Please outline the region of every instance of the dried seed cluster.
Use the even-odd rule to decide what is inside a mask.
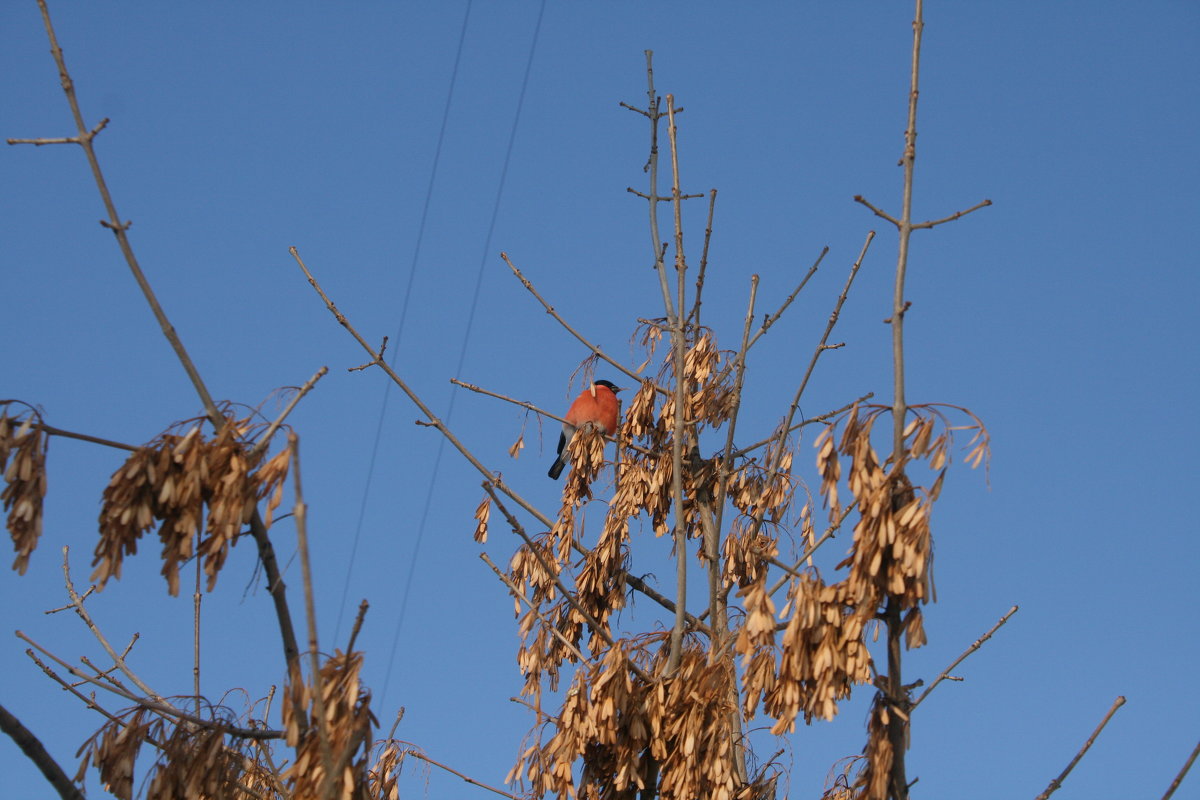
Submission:
[[[120,800],[131,800],[135,793],[135,765],[144,745],[150,745],[155,752],[154,763],[144,787],[144,796],[150,800],[177,800],[181,798],[248,800],[253,797],[275,797],[273,777],[259,761],[253,743],[229,735],[231,723],[218,714],[218,710],[209,708],[208,725],[177,721],[152,709],[138,707],[115,715],[82,746],[77,754],[83,756],[74,781],[81,783],[88,768],[95,767],[106,790]]]
[[[674,385],[674,358],[668,351],[657,382],[646,378],[630,399],[619,434],[612,495],[595,546],[585,548],[583,528],[595,481],[604,473],[605,440],[593,431],[581,431],[567,449],[572,466],[553,527],[518,549],[509,565],[521,637],[518,663],[539,722],[508,779],[525,781],[534,797],[633,799],[651,781],[664,800],[768,797],[778,776],[771,765],[755,776],[745,774],[741,723],[761,709],[773,719],[772,734],[793,732],[798,720],[832,719],[855,685],[870,683],[874,673],[865,633],[885,606],[901,609],[907,646],[918,647],[926,641],[920,607],[932,597],[930,512],[939,492],[953,430],[974,429],[972,464],[986,458],[987,436],[981,424],[952,427],[939,407],[920,406],[904,435],[905,457],[881,461],[871,444],[872,424],[890,409],[880,406],[856,407],[829,422],[816,442],[820,488],[835,527],[845,517],[839,494],[848,493],[859,512],[843,580],[827,584],[812,565],[792,567],[785,604],[778,610],[769,583],[798,483],[792,474],[794,450],[781,431],[767,443],[760,459],[701,456],[702,436],[726,422],[736,408],[732,369],[707,332],[699,334],[684,357],[684,404],[660,387]],[[642,518],[657,536],[673,530],[678,516],[688,540],[704,540],[697,550],[701,564],[720,568],[710,609],[720,623],[693,621],[676,665],[669,670],[670,632],[622,637],[610,623],[627,598],[631,521]],[[870,798],[887,781],[893,757],[887,723],[902,707],[879,693],[858,777],[839,784],[840,798]],[[905,471],[914,460],[926,460],[937,474],[930,489],[914,488]],[[544,687],[556,692],[562,679],[569,685],[557,715],[540,712]],[[798,514],[800,538],[810,546],[815,542],[811,499]],[[725,531],[716,531],[717,507],[726,502],[731,509]],[[674,483],[677,456],[682,460],[682,503],[677,505]],[[476,511],[477,529],[487,524],[486,502]],[[734,590],[740,608],[726,608],[726,595]],[[738,675],[730,651],[742,656]],[[578,664],[568,677],[564,664]]]
[[[157,524],[162,547],[162,571],[172,595],[179,593],[179,567],[195,555],[202,556],[208,591],[212,589],[230,550],[260,500],[267,499],[265,522],[269,527],[273,513],[281,501],[283,484],[289,470],[291,451],[287,447],[263,464],[264,450],[255,450],[250,436],[256,429],[246,420],[229,420],[211,440],[203,436],[201,422],[195,422],[183,436],[169,431],[133,453],[113,475],[104,493],[99,522],[100,538],[94,551],[92,579],[102,588],[111,577],[120,578],[124,557],[136,553],[139,538]]]
[[[534,795],[595,799],[632,800],[656,773],[660,776],[659,795],[668,800],[701,797],[731,800],[754,797],[767,778],[750,783],[739,778],[736,764],[732,674],[727,664],[710,662],[706,649],[694,638],[685,645],[677,671],[666,676],[667,635],[657,633],[634,640],[621,640],[597,656],[590,670],[579,670],[563,704],[553,735],[544,743],[535,743],[526,749],[508,779],[526,778]],[[650,683],[629,670],[632,661],[653,678]],[[577,781],[575,763],[583,764]]]
[[[673,529],[676,414],[675,397],[647,378],[629,400],[617,438],[619,457],[614,471],[613,492],[596,544],[582,548],[584,508],[593,498],[593,483],[603,474],[605,440],[585,430],[574,436],[567,452],[573,466],[563,490],[562,505],[552,529],[518,550],[510,564],[510,575],[531,606],[516,605],[522,642],[517,661],[525,680],[523,691],[540,709],[543,686],[557,690],[563,664],[587,660],[576,669],[561,710],[552,720],[550,738],[527,747],[509,778],[528,780],[535,796],[632,798],[647,781],[656,779],[662,798],[748,798],[774,784],[770,769],[751,779],[740,771],[736,678],[729,660],[711,658],[713,643],[700,633],[689,637],[675,672],[667,673],[667,634],[655,634],[633,639],[616,637],[609,620],[626,602],[631,520],[642,518],[657,536]],[[784,451],[772,471],[752,462],[730,465],[731,477],[722,476],[720,459],[703,459],[699,454],[700,431],[723,425],[735,409],[731,372],[710,334],[702,333],[686,353],[682,438],[683,520],[688,538],[697,539],[714,520],[714,497],[727,497],[738,511],[734,534],[726,540],[724,574],[729,585],[742,585],[766,574],[768,559],[776,554],[775,537],[761,528],[779,524],[792,500],[791,453]],[[673,355],[664,357],[666,380],[673,380]],[[583,555],[573,563],[572,548]]]
[[[20,574],[25,574],[32,553],[36,548],[43,526],[43,501],[47,486],[45,462],[48,443],[48,438],[41,426],[41,417],[35,408],[27,407],[10,416],[10,410],[16,401],[0,402],[0,472],[4,476],[5,487],[0,493],[4,510],[8,512],[7,527],[17,555],[12,567]]]
[[[902,432],[903,451],[881,462],[870,440],[875,421],[892,410],[882,406],[853,407],[842,420],[832,420],[816,441],[818,469],[822,477],[821,491],[829,507],[831,520],[841,516],[838,491],[842,457],[849,460],[847,483],[859,513],[849,554],[837,567],[850,567],[845,580],[827,587],[814,579],[822,598],[828,600],[821,613],[827,621],[839,617],[845,634],[837,636],[842,648],[831,650],[846,657],[846,694],[851,682],[864,682],[869,672],[855,671],[865,657],[864,626],[889,607],[904,612],[902,624],[906,648],[920,647],[927,643],[920,606],[932,599],[932,541],[929,518],[942,485],[954,431],[972,431],[967,464],[977,466],[988,458],[989,438],[984,425],[967,410],[951,406],[921,405],[908,408],[914,416]],[[893,715],[904,715],[909,698],[888,696],[882,690],[876,695],[868,728],[868,740],[855,782],[849,787],[855,799],[886,800],[889,783],[895,752],[888,728]],[[914,487],[905,470],[915,461],[926,461],[936,475],[929,489]],[[943,409],[952,408],[968,416],[971,424],[952,426]],[[825,702],[836,699],[836,694],[826,695]]]
[[[871,677],[871,659],[863,638],[864,620],[851,612],[847,603],[846,584],[825,585],[816,575],[806,574],[792,581],[788,602],[782,614],[787,618],[781,647],[776,648],[774,641],[775,622],[774,607],[760,582],[745,588],[747,619],[739,635],[736,647],[743,656],[744,678],[744,712],[748,719],[753,717],[761,696],[765,712],[777,721],[771,731],[776,735],[794,731],[797,714],[803,712],[806,723],[815,718],[830,720],[837,714],[837,702],[848,697],[854,684],[867,683]]]
[[[374,718],[370,710],[370,693],[361,685],[360,674],[364,659],[361,652],[344,653],[337,651],[320,668],[320,681],[323,717],[318,719],[315,698],[318,684],[310,679],[307,683],[293,674],[284,691],[283,718],[288,744],[296,749],[296,761],[283,775],[294,797],[353,797],[355,789],[366,784],[368,776],[367,747],[372,740],[371,733]],[[335,763],[345,764],[344,768],[331,776],[326,772],[324,746]],[[332,782],[332,792],[325,794],[326,780]]]

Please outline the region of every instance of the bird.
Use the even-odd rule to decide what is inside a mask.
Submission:
[[[594,382],[578,396],[567,411],[557,450],[557,457],[547,473],[550,478],[557,480],[566,464],[564,452],[569,442],[577,429],[587,424],[593,425],[605,435],[614,435],[618,426],[619,402],[616,395],[621,389],[608,380],[599,380]]]

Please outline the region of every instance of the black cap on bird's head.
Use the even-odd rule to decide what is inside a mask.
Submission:
[[[603,386],[607,388],[615,394],[623,389],[619,388],[611,382],[607,380],[597,380],[592,382],[599,386]]]

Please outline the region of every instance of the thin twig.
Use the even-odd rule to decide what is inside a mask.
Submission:
[[[62,50],[59,45],[45,0],[37,0],[51,47],[51,52],[59,71],[60,81],[76,124],[77,136],[64,141],[78,144],[83,148],[108,217],[102,224],[112,230],[128,265],[170,345],[184,368],[210,416],[217,414],[217,408],[195,366],[157,299],[134,254],[127,235],[128,222],[122,223],[104,178],[92,141],[107,121],[90,130],[86,126],[76,95],[74,85],[66,66]],[[43,140],[42,143],[56,142],[60,140]]]
[[[817,539],[790,568],[785,567],[785,572],[794,576],[799,574],[805,562],[809,560],[819,547],[834,536],[851,512],[857,505],[857,499],[843,509],[837,519],[827,527],[822,536]],[[788,583],[789,578],[785,576],[780,578],[768,591],[768,595],[772,596]]]
[[[36,655],[32,649],[27,648],[26,653],[46,675],[83,702],[86,708],[97,712],[114,724],[123,728],[128,727],[128,722],[113,714],[96,702],[94,695],[90,697],[83,694],[74,686],[66,681]],[[185,716],[181,720],[193,726],[200,726],[221,731],[236,736],[242,730]],[[270,749],[264,746],[265,738],[283,738],[282,731],[274,731],[275,736],[254,738],[254,742],[266,755],[270,762]],[[143,740],[161,750],[165,750],[166,742],[146,733]],[[263,796],[243,784],[237,785],[255,798]],[[286,800],[291,796],[281,790],[281,796]],[[153,708],[152,704],[138,702],[142,706]],[[278,780],[278,773],[276,769],[274,777]]]
[[[584,620],[590,629],[611,647],[614,643],[611,633],[578,602],[574,592],[569,591],[560,579],[557,571],[546,561],[541,548],[531,539],[515,516],[511,514],[500,499],[491,485],[484,481],[483,487],[506,519],[510,527],[527,545],[530,552],[538,562],[545,573],[551,577],[562,596]],[[635,663],[628,660],[629,667],[648,683],[653,683],[653,679]],[[547,623],[547,628],[553,631],[557,629]],[[580,653],[581,663],[587,662]],[[517,594],[524,600],[523,594]]]
[[[64,689],[82,701],[87,709],[95,711],[109,720],[124,727],[128,724],[96,702],[94,691],[91,696],[85,695],[77,689],[78,684],[72,684],[60,676],[47,664],[39,658],[32,648],[26,648],[26,654],[46,675],[57,683]],[[161,747],[163,743],[151,738],[146,739],[156,746]]]
[[[855,406],[861,404],[874,397],[874,392],[869,392],[843,406],[820,415],[808,418],[799,423],[792,425],[788,430],[789,434],[809,425],[819,423],[838,416]],[[773,432],[771,436],[740,449],[733,453],[734,458],[740,457],[774,441],[778,438],[778,432]]]
[[[904,313],[908,307],[904,300],[904,288],[912,226],[912,202],[917,132],[917,109],[919,94],[919,72],[921,40],[924,26],[922,0],[915,0],[907,126],[905,133],[905,145],[901,161],[903,167],[902,214],[898,224],[899,241],[891,321],[893,352],[893,439],[892,456],[898,472],[906,456],[903,433],[906,414],[903,332]],[[884,685],[893,709],[900,711],[908,693],[903,684],[901,639],[904,627],[899,601],[895,595],[888,594],[884,615],[887,632],[887,673]],[[887,736],[894,754],[888,782],[894,800],[907,800],[908,795],[905,756],[910,733],[910,720],[907,713],[891,713],[887,723]]]
[[[518,406],[542,416],[561,422],[566,423],[566,419],[543,409],[530,402],[519,400],[455,378],[449,378],[451,383],[473,392],[505,401]],[[649,456],[657,456],[654,451],[629,442],[625,446]],[[597,429],[606,441],[617,443],[616,435],[608,435]]]
[[[337,320],[372,358],[372,363],[383,371],[406,395],[409,399],[426,417],[428,425],[437,429],[487,481],[519,505],[547,528],[553,528],[553,521],[508,485],[499,474],[491,471],[457,438],[444,422],[434,415],[432,411],[408,385],[380,356],[341,312],[325,292],[302,260],[296,248],[292,247],[289,251],[313,288]],[[674,613],[674,604],[636,577],[626,574],[628,585]],[[572,545],[579,553],[588,554],[587,550],[577,543]],[[703,625],[695,622],[700,629],[705,629]]]
[[[943,218],[936,220],[912,224],[913,230],[922,229],[927,229],[956,220],[979,209],[993,205],[991,199],[986,199],[967,209],[955,213]]]
[[[782,458],[783,445],[786,440],[786,433],[791,427],[791,422],[799,408],[801,399],[821,355],[827,348],[829,336],[839,320],[841,308],[845,303],[854,280],[863,262],[875,235],[875,231],[869,231],[858,256],[851,268],[846,281],[831,313],[823,334],[810,359],[808,366],[786,415],[779,439],[780,446],[776,454],[776,462]],[[777,462],[771,469],[778,469]]]
[[[829,253],[829,247],[825,246],[815,261],[796,287],[775,312],[764,319],[760,328],[754,335],[749,344],[751,348],[783,314],[817,271],[824,258]]]
[[[522,798],[474,779],[413,749],[409,749],[405,751],[407,754],[440,768],[456,776],[468,783],[488,790],[513,800],[522,800]]]
[[[667,198],[660,198],[657,191],[658,173],[658,124],[663,115],[659,110],[660,101],[655,90],[653,76],[653,50],[644,51],[646,62],[648,107],[646,113],[650,126],[650,151],[646,167],[649,178],[648,211],[651,242],[654,256],[654,267],[658,276],[664,304],[669,320],[675,317],[665,266],[664,259],[666,245],[661,240],[657,217],[657,205],[659,201]]]
[[[364,598],[360,603],[346,648],[346,654],[352,653],[358,635],[361,630],[369,605],[368,601]]]
[[[86,434],[69,431],[42,423],[35,422],[33,426],[49,435],[79,440],[114,448],[133,452],[140,449],[136,446]]]
[[[934,689],[941,682],[949,678],[951,672],[963,661],[990,639],[992,635],[1012,617],[1019,609],[1019,605],[1015,605],[984,634],[974,642],[944,670],[938,676],[911,705],[910,710],[915,709]]]
[[[719,546],[728,486],[732,472],[732,458],[733,444],[740,411],[750,334],[755,312],[759,276],[755,273],[752,277],[741,343],[734,366],[733,406],[729,413],[727,435],[718,474],[716,497],[708,508],[701,502],[705,554],[708,560],[708,580],[710,624],[712,628],[710,657],[715,658],[724,649],[728,622],[727,595],[722,591]],[[744,731],[743,704],[738,701],[739,692],[736,677],[729,685],[729,716],[731,728],[739,733],[733,740],[734,768],[739,780],[746,783],[748,774],[743,736]],[[696,306],[698,324],[699,301],[697,297]]]
[[[202,709],[200,684],[201,678],[201,638],[200,634],[202,597],[201,589],[202,559],[195,557],[193,607],[193,687],[196,710],[196,716],[200,715]],[[199,554],[200,535],[198,530],[196,535],[197,543],[196,550]]]
[[[56,655],[18,629],[15,635],[52,660],[73,676],[117,695],[138,706],[157,711],[168,716],[206,729],[219,730],[236,737],[246,739],[285,739],[285,733],[279,730],[242,728],[217,721],[207,720],[182,711],[174,706],[136,695],[89,675]]]
[[[889,214],[875,206],[867,200],[862,195],[855,195],[853,200],[867,207],[878,216],[886,220],[899,229],[902,225],[901,221],[893,217]]]
[[[266,762],[268,769],[268,773],[275,788],[283,800],[289,800],[292,796],[283,783],[279,769],[275,763],[269,746],[265,743],[257,740],[254,744]]]
[[[136,675],[125,661],[122,655],[116,652],[91,617],[84,604],[83,599],[76,591],[70,574],[69,561],[69,547],[65,546],[62,549],[63,559],[62,568],[66,588],[71,601],[71,605],[116,666],[141,691],[156,702],[171,708],[175,707],[153,690]]]
[[[851,268],[846,281],[832,311],[825,330],[812,355],[805,373],[775,437],[777,444],[773,451],[769,450],[770,459],[766,466],[767,473],[773,475],[779,471],[785,453],[788,433],[792,428],[792,421],[799,408],[801,399],[821,354],[825,349],[828,338],[839,318],[841,309],[847,298],[851,287],[875,234],[873,230],[867,236],[859,255]],[[760,503],[756,509],[748,535],[752,539],[762,527],[768,507]]]
[[[335,768],[329,736],[328,723],[325,712],[323,679],[321,673],[312,574],[306,522],[308,510],[303,498],[299,438],[294,432],[290,432],[288,438],[292,456],[295,501],[293,511],[294,521],[301,564],[305,602],[308,638],[308,650],[313,685],[312,700],[318,735],[324,774],[321,786],[321,796],[330,799],[333,795],[335,777],[341,774],[340,766]]]
[[[270,441],[274,434],[294,409],[302,398],[315,387],[316,383],[328,373],[328,367],[322,366],[309,380],[296,391],[288,403],[278,416],[273,420],[249,454],[251,459],[269,446]]]
[[[1104,728],[1115,713],[1126,701],[1125,696],[1118,696],[1105,716],[1079,751],[1067,766],[1047,787],[1035,800],[1046,800],[1052,793],[1060,788],[1065,779],[1094,743]]]
[[[713,647],[723,646],[717,640],[724,631],[725,624],[723,603],[719,585],[720,581],[719,537],[722,530],[725,504],[734,456],[733,446],[740,409],[749,341],[749,333],[754,319],[759,276],[752,275],[741,344],[733,365],[735,372],[732,395],[733,405],[729,417],[723,456],[720,464],[716,497],[713,501],[715,520],[711,531],[706,531],[705,545],[709,564],[709,583],[711,624],[714,630]]]
[[[506,253],[502,252],[501,256],[510,269],[522,284],[541,304],[546,311],[550,315],[572,335],[594,354],[634,380],[640,382],[644,378],[611,357],[600,348],[589,341],[559,314],[541,295],[526,276],[515,266]],[[666,390],[659,389],[660,393]]]
[[[701,256],[697,273],[692,309],[688,316],[688,323],[699,328],[701,315],[702,295],[708,263],[708,254],[713,228],[713,221],[717,189],[713,188],[709,194],[710,200],[703,244]]]
[[[592,665],[591,661],[583,655],[574,644],[559,631],[557,626],[550,623],[525,596],[518,585],[513,582],[490,558],[486,552],[482,552],[478,555],[493,571],[509,590],[514,598],[518,599],[533,612],[547,630],[559,640],[579,661],[580,665]]]
[[[1163,796],[1162,800],[1169,800],[1182,782],[1188,772],[1200,753],[1200,742],[1198,742],[1181,769],[1172,782]]]
[[[77,136],[65,141],[77,144],[83,148],[108,217],[100,224],[113,232],[119,247],[160,328],[190,380],[215,428],[219,429],[228,423],[221,414],[192,360],[152,289],[134,253],[127,234],[130,222],[122,223],[104,178],[93,144],[93,139],[107,125],[107,118],[90,131],[84,122],[73,84],[54,30],[45,0],[37,0],[51,47],[51,52],[59,72],[60,81],[76,124]],[[281,578],[273,547],[257,508],[252,513],[250,524],[273,600],[279,625],[285,659],[290,666],[298,661],[298,648],[286,598],[286,587]],[[57,142],[58,140],[33,140],[34,144]]]
[[[682,208],[674,104],[674,95],[667,94],[668,133],[672,170],[672,187],[677,283],[677,312],[673,315],[669,306],[666,312],[672,323],[672,351],[674,363],[674,405],[672,447],[672,493],[674,504],[674,543],[676,567],[676,613],[671,632],[667,674],[673,674],[680,662],[685,620],[687,581],[687,531],[684,507],[682,464],[684,431],[687,424],[687,378],[685,364],[687,342],[684,325],[685,285],[686,265],[683,244]]]

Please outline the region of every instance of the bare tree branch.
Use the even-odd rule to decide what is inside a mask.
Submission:
[[[912,224],[913,230],[922,229],[927,229],[956,220],[979,209],[993,205],[991,199],[986,199],[967,209],[956,212],[944,218],[936,220]]]
[[[1170,799],[1183,780],[1200,753],[1200,742],[1198,742],[1185,762],[1183,766],[1172,782],[1163,796],[1162,800],[1170,800]]]
[[[713,188],[709,194],[710,200],[701,257],[698,269],[692,308],[688,316],[688,324],[700,326],[702,295],[707,270],[709,249],[713,228],[713,221],[717,189]],[[676,113],[680,113],[677,108]]]
[[[296,391],[283,410],[270,424],[250,453],[251,457],[265,450],[269,445],[271,438],[305,395],[314,388],[316,383],[328,373],[328,367],[322,366],[309,380]]]
[[[152,689],[135,674],[125,661],[123,655],[116,652],[90,616],[81,596],[76,592],[70,573],[69,562],[69,548],[65,545],[62,549],[63,560],[62,564],[65,586],[71,601],[71,606],[103,648],[118,669],[141,691],[156,702],[169,707],[175,707]]]
[[[944,680],[948,679],[952,670],[989,640],[993,634],[1011,618],[1019,609],[1019,605],[1014,605],[1007,613],[1002,616],[996,624],[980,637],[946,668],[940,674],[911,705],[910,710],[914,709]]]
[[[898,224],[899,242],[891,322],[893,346],[893,440],[892,457],[898,471],[906,456],[903,436],[906,414],[903,327],[905,309],[904,290],[911,226],[913,185],[917,132],[917,108],[919,93],[919,73],[921,40],[924,26],[922,0],[915,0],[908,113],[904,150],[901,162],[904,171],[901,218]],[[901,639],[903,628],[901,609],[896,596],[889,594],[884,614],[887,631],[887,673],[884,683],[888,700],[894,713],[889,714],[886,731],[893,753],[888,789],[894,800],[907,800],[906,754],[910,724],[905,705],[907,693],[903,683]]]
[[[669,320],[675,315],[663,258],[666,246],[661,240],[657,217],[657,204],[661,199],[657,192],[658,170],[658,123],[663,115],[659,110],[660,101],[655,90],[653,76],[653,50],[645,50],[646,63],[648,108],[643,112],[650,124],[650,152],[645,168],[649,178],[648,212],[651,243],[654,256],[654,267],[658,275],[665,309]]]
[[[667,94],[668,133],[672,168],[672,188],[677,282],[676,313],[672,314],[668,306],[668,317],[672,324],[672,352],[674,363],[674,430],[672,438],[672,490],[674,509],[674,542],[676,570],[676,614],[671,633],[667,673],[672,674],[679,665],[685,624],[687,579],[687,532],[684,511],[683,480],[683,440],[687,417],[685,360],[687,344],[684,319],[686,262],[683,247],[682,207],[673,94]]]
[[[74,677],[109,691],[138,706],[153,710],[183,722],[208,729],[219,730],[232,736],[249,740],[284,739],[284,731],[266,729],[246,728],[230,725],[220,721],[207,720],[182,711],[174,706],[139,696],[90,675],[62,659],[18,629],[15,635],[52,660]],[[32,651],[26,651],[32,658]]]
[[[522,800],[522,798],[497,788],[476,780],[452,768],[425,755],[414,749],[411,748],[405,751],[409,755],[419,759],[448,772],[460,778],[468,783],[490,791],[513,800]]]
[[[108,217],[100,224],[113,232],[124,258],[167,340],[201,400],[209,419],[218,430],[226,423],[196,367],[158,300],[135,255],[127,234],[130,222],[122,222],[106,183],[93,144],[93,139],[108,124],[106,119],[90,131],[86,125],[76,96],[75,89],[58,42],[45,0],[37,0],[51,47],[51,52],[59,71],[60,81],[76,124],[77,136],[63,140],[10,140],[10,143],[31,142],[35,144],[56,143],[74,143],[82,146]],[[285,659],[290,666],[298,662],[299,652],[286,598],[286,586],[279,571],[274,549],[258,511],[252,512],[251,529],[268,582],[268,590],[272,596],[279,625]]]
[[[774,313],[764,318],[762,325],[749,342],[749,348],[753,346],[783,314],[803,289],[819,268],[824,258],[829,253],[829,247],[825,246],[797,286]]]
[[[296,247],[291,247],[290,252],[311,285],[337,320],[372,358],[370,363],[380,368],[400,388],[425,416],[429,426],[437,429],[490,484],[510,498],[547,528],[553,527],[553,521],[508,485],[499,474],[490,470],[461,442],[408,385],[358,332],[323,290],[301,258]],[[641,580],[627,574],[627,584],[674,613],[676,606]],[[576,550],[582,553],[589,552],[577,543],[572,543]],[[698,622],[694,622],[702,630],[705,626]]]
[[[76,787],[60,766],[46,750],[35,734],[24,726],[18,718],[7,710],[4,706],[0,704],[0,727],[38,768],[63,800],[84,800],[85,796],[81,790]]]
[[[305,604],[311,677],[313,685],[312,697],[313,709],[319,740],[321,760],[324,768],[321,786],[322,798],[331,798],[334,790],[334,780],[341,775],[341,764],[334,763],[325,711],[325,695],[321,670],[311,564],[307,533],[307,506],[304,500],[301,477],[301,464],[298,435],[289,433],[289,447],[292,451],[292,467],[295,500],[293,510],[298,550],[300,555]],[[304,718],[301,714],[297,714],[297,720]],[[301,677],[297,671],[295,678]]]
[[[591,663],[574,644],[562,634],[558,627],[550,623],[530,602],[517,584],[512,581],[491,559],[486,552],[481,552],[480,557],[493,571],[509,590],[513,597],[519,600],[537,616],[547,630],[559,640],[579,661],[580,665],[587,665]]]
[[[846,300],[855,278],[863,262],[875,235],[875,231],[869,231],[857,259],[852,265],[843,289],[836,302],[824,332],[810,359],[809,363],[780,429],[778,436],[780,447],[776,450],[775,463],[769,468],[773,471],[778,468],[778,464],[783,454],[783,446],[795,415],[799,408],[800,402],[817,363],[822,353],[829,349],[827,345],[828,339],[840,316],[840,311]]]
[[[37,0],[50,43],[52,55],[59,71],[60,81],[76,124],[77,135],[69,139],[55,140],[10,140],[10,144],[31,141],[37,143],[75,143],[83,148],[108,217],[101,224],[113,231],[123,255],[132,273],[163,332],[204,404],[207,413],[211,416],[220,417],[216,406],[195,366],[157,299],[135,256],[127,235],[130,222],[122,223],[103,175],[92,141],[105,126],[107,119],[90,131],[86,125],[76,96],[74,84],[67,69],[62,50],[59,45],[45,0]]]
[[[838,416],[844,413],[854,406],[859,405],[874,397],[874,392],[869,392],[841,407],[804,420],[791,426],[788,430],[789,434],[809,425],[820,423]],[[778,430],[766,438],[733,452],[733,458],[741,457],[755,450],[776,440],[779,435]]]
[[[1094,743],[1104,728],[1115,713],[1126,701],[1125,696],[1118,696],[1105,716],[1079,751],[1067,766],[1047,787],[1035,800],[1046,800],[1051,794],[1059,789],[1066,778]]]
[[[541,295],[526,276],[515,266],[506,253],[501,252],[501,257],[526,289],[541,303],[544,309],[570,333],[594,354],[634,380],[641,382],[644,377],[625,366],[608,355],[599,347],[590,342],[563,318]],[[666,390],[659,388],[660,392],[665,393]]]

